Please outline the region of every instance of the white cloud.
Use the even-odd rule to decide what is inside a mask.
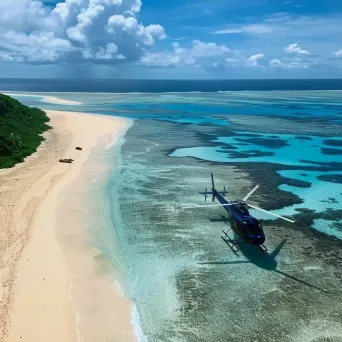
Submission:
[[[297,57],[295,58],[284,58],[285,62],[278,59],[274,59],[269,62],[269,65],[274,68],[291,69],[307,69],[311,66],[314,65],[313,61],[308,58]]]
[[[248,25],[237,27],[232,27],[232,28],[215,31],[214,34],[230,34],[237,33],[256,34],[263,34],[272,32],[272,27],[268,25],[260,24],[255,24],[253,25]]]
[[[286,65],[281,61],[282,60],[277,59],[272,59],[269,63],[270,66],[273,67],[282,67]]]
[[[306,50],[300,48],[299,44],[295,43],[294,44],[290,44],[284,48],[284,51],[291,54],[297,54],[306,55],[310,55],[310,52]]]
[[[251,64],[251,66],[257,66],[259,65],[259,61],[265,57],[264,54],[255,54],[257,55],[252,55],[252,56],[248,58],[248,60]]]
[[[18,56],[13,55],[7,52],[1,51],[0,52],[0,61],[11,62],[23,62],[23,58]]]
[[[98,17],[105,11],[105,7],[101,5],[95,5],[94,3],[90,3],[88,8],[80,12],[77,16],[77,24],[68,28],[67,28],[66,32],[69,39],[83,43],[87,43],[87,32],[93,25]]]
[[[231,49],[224,45],[218,45],[215,43],[208,43],[202,42],[198,40],[194,40],[192,44],[192,47],[189,53],[196,57],[202,57],[219,56],[232,51],[231,50]],[[177,44],[178,43],[174,43],[174,45]],[[179,43],[178,46],[179,48]]]
[[[0,27],[10,28],[11,29],[21,31],[31,31],[39,29],[47,25],[47,18],[49,14],[49,10],[43,4],[41,1],[33,0],[0,0]]]
[[[261,38],[268,38],[279,41],[279,44],[290,39],[294,41],[300,37],[301,41],[306,42],[308,38],[312,38],[311,42],[313,41],[321,44],[330,42],[332,37],[336,37],[337,42],[342,30],[342,22],[340,14],[331,14],[327,16],[315,15],[317,16],[301,15],[295,15],[288,12],[277,12],[262,18],[256,16],[240,18],[249,24],[243,25],[231,25],[223,27],[212,33],[217,34],[222,34],[241,33],[257,35]],[[272,33],[272,35],[268,35],[267,33]]]
[[[108,23],[106,28],[107,32],[113,36],[115,41],[119,41],[122,42],[121,47],[121,53],[125,56],[131,60],[135,60],[139,57],[136,52],[138,46],[138,51],[142,52],[155,44],[155,39],[165,39],[166,37],[163,27],[159,25],[150,25],[145,27],[139,23],[135,17],[126,17],[122,15],[113,15],[108,19]]]
[[[61,1],[53,8],[44,5],[41,0],[0,0],[0,61],[49,62],[60,61],[103,60],[116,62],[120,60],[136,61],[150,49],[158,40],[165,39],[166,35],[162,26],[155,24],[145,26],[137,20],[136,15],[141,11],[142,0],[69,0]]]
[[[342,59],[337,50],[338,42],[342,28],[341,16],[337,13],[324,16],[320,15],[311,16],[307,15],[297,15],[285,12],[271,14],[264,17],[251,16],[240,18],[245,21],[246,25],[231,25],[220,28],[220,31],[214,32],[219,34],[240,33],[246,33],[246,28],[252,23],[260,26],[262,33],[265,26],[265,33],[268,29],[273,31],[269,34],[254,34],[254,39],[249,39],[243,42],[243,46],[245,57],[247,51],[253,51],[263,45],[263,53],[271,58],[267,61],[268,68],[306,69],[323,70],[324,68],[331,69],[333,64],[341,72],[337,58]],[[243,60],[234,58],[228,56],[227,64],[241,67],[247,63]],[[260,66],[266,67],[266,58],[259,61]],[[275,62],[271,63],[272,59],[279,59],[283,64]],[[301,57],[303,60],[295,60],[296,57]],[[329,58],[334,56],[335,60]]]
[[[77,51],[77,48],[73,47],[70,41],[56,37],[54,33],[50,32],[44,33],[40,32],[27,34],[13,31],[8,31],[0,34],[0,51],[5,55],[10,55],[13,61],[22,61],[35,62],[42,61],[51,62],[60,58],[64,53]]]
[[[232,50],[224,45],[218,45],[214,43],[208,43],[197,40],[193,40],[191,46],[187,48],[183,47],[182,48],[178,42],[172,42],[173,51],[167,51],[154,53],[148,52],[141,58],[141,63],[145,65],[163,67],[170,66],[193,65],[213,65],[213,63],[218,63],[216,59],[224,58],[227,54],[233,54],[237,53],[236,50]]]
[[[277,25],[285,24],[293,19],[290,13],[284,12],[277,12],[279,13],[275,13],[268,15],[264,21],[264,23],[272,24],[275,27],[273,28],[277,28],[276,24]]]
[[[291,20],[292,18],[290,14],[286,12],[277,12],[279,13],[274,13],[270,15],[266,16],[268,17],[263,21],[266,23],[274,23],[272,24],[279,23],[285,23]]]
[[[226,58],[225,61],[229,66],[236,67],[259,67],[261,63],[258,63],[264,59],[265,59],[265,55],[261,53],[260,54],[256,54],[251,56],[248,58],[243,57],[240,53],[235,56]]]
[[[342,58],[342,49],[339,50],[335,52],[334,51],[334,56],[338,58]]]
[[[101,47],[98,51],[94,53],[94,52],[88,49],[83,50],[83,57],[86,59],[107,60],[123,60],[127,58],[121,54],[117,54],[118,48],[115,43],[108,43],[106,47],[105,48]]]

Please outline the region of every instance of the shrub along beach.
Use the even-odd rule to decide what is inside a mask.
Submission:
[[[44,139],[41,134],[51,127],[47,125],[50,120],[44,111],[40,109],[27,107],[16,100],[6,95],[0,94],[0,168],[6,168],[14,166],[16,163],[21,162],[28,156],[35,152],[37,148]]]

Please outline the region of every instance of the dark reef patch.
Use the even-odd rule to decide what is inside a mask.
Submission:
[[[314,220],[319,219],[330,221],[332,221],[335,228],[339,228],[342,221],[342,210],[332,209],[328,209],[323,212],[317,212],[308,208],[297,209],[298,213],[292,216],[295,221],[295,224],[288,224],[279,219],[272,221],[263,219],[263,225],[267,227],[269,225],[276,226],[280,225],[283,226],[287,226],[286,230],[300,231],[306,235],[310,239],[315,238],[312,241],[312,246],[303,248],[304,254],[308,256],[313,255],[323,258],[327,257],[329,255],[328,259],[333,263],[337,262],[342,268],[342,252],[341,245],[342,243],[340,239],[311,228],[314,224]],[[334,249],[334,253],[331,253],[331,249]]]
[[[342,221],[342,209],[327,209],[326,211],[322,212],[317,212],[311,209],[307,209],[301,208],[303,209],[297,209],[297,210],[299,214],[294,216],[295,217],[301,218],[296,220],[297,224],[302,225],[304,224],[306,227],[306,229],[311,229],[312,224],[315,219],[321,219],[329,221],[338,222]],[[326,235],[328,235],[321,232],[318,233],[321,234]]]
[[[336,174],[334,175],[322,175],[317,177],[319,180],[328,182],[342,184],[342,174]]]
[[[253,184],[260,184],[262,190],[262,196],[256,192],[251,200],[256,199],[259,205],[266,210],[273,210],[288,206],[295,204],[299,204],[303,203],[302,199],[293,193],[280,190],[279,186],[283,184],[287,184],[296,186],[300,184],[294,180],[295,183],[292,183],[292,180],[288,178],[283,177],[276,171],[284,169],[282,165],[263,163],[244,163],[232,163],[236,168],[247,172]],[[303,186],[306,182],[304,182],[299,185]]]
[[[222,150],[219,152],[222,152],[226,150],[229,152],[232,150],[236,150],[239,148],[235,146],[230,144],[224,144],[226,145],[222,145],[218,147]]]
[[[321,153],[325,155],[342,155],[342,149],[326,148],[321,148]]]
[[[276,155],[272,152],[264,152],[257,150],[251,150],[249,151],[241,152],[233,151],[229,151],[229,156],[226,157],[231,158],[245,158],[258,157],[268,156],[272,156]],[[228,151],[221,150],[223,151],[218,151],[218,153],[225,153]]]
[[[328,171],[332,170],[337,171],[342,171],[342,162],[332,162],[326,163],[313,161],[307,160],[298,160],[303,163],[308,163],[320,166],[319,169],[313,169],[310,167],[305,167],[305,170],[310,171],[310,170],[323,171]]]
[[[296,136],[295,139],[302,140],[312,140],[312,138],[308,136]]]
[[[321,202],[325,203],[329,203],[338,204],[338,202],[336,198],[330,197],[329,196],[328,200],[321,200]]]
[[[304,181],[290,178],[283,178],[284,180],[283,184],[285,184],[291,186],[303,188],[310,188],[312,183]]]
[[[310,118],[304,117],[285,117],[281,115],[273,114],[272,116],[272,120],[277,120],[277,124],[282,124],[282,134],[294,134],[294,131],[299,136],[307,136],[308,132],[307,128],[309,123],[310,126],[310,135],[314,136],[318,136],[326,138],[333,138],[341,134],[341,130],[340,125],[332,124],[331,120],[332,120],[331,116],[326,116],[312,117],[310,114]],[[267,122],[270,122],[270,117],[266,115],[258,115],[258,120],[265,122],[265,125],[257,126],[252,124],[256,116],[252,114],[230,114],[228,115],[216,115],[215,118],[226,120],[230,122],[229,128],[236,133],[231,135],[240,135],[239,131],[243,134],[247,131],[255,132],[251,134],[259,134],[263,136],[265,133],[278,135],[280,133],[272,125],[268,125]],[[225,136],[224,131],[227,126],[215,126],[215,131],[217,136]],[[236,118],[245,122],[242,125],[238,122],[234,122]],[[207,125],[208,129],[209,125]]]
[[[327,139],[323,141],[324,144],[330,146],[338,147],[342,147],[342,140],[331,139]]]
[[[250,137],[261,137],[261,136],[260,134],[250,133],[238,133],[239,136]]]
[[[251,143],[252,144],[269,148],[275,149],[283,147],[288,145],[287,141],[282,139],[278,139],[258,138],[251,138],[247,139],[241,138],[235,138],[236,141]]]

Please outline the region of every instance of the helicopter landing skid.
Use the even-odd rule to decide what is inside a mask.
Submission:
[[[268,250],[266,246],[262,244],[263,245],[258,245],[258,248],[263,252],[267,252]]]
[[[237,254],[237,251],[238,253],[240,249],[234,241],[230,238],[228,234],[227,234],[229,230],[226,232],[222,230],[222,231],[224,235],[225,236],[221,236],[222,239],[235,254]]]

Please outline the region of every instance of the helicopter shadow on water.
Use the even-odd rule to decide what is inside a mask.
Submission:
[[[249,264],[253,264],[259,268],[268,271],[281,278],[285,281],[290,285],[299,288],[293,284],[295,283],[289,281],[288,278],[298,283],[315,289],[325,293],[329,292],[327,291],[287,273],[278,269],[278,263],[277,258],[280,252],[286,243],[286,239],[282,240],[280,244],[271,252],[263,252],[259,249],[254,246],[248,244],[242,243],[240,238],[234,232],[234,242],[238,243],[240,251],[237,253],[241,252],[247,260],[225,261],[217,261],[201,262],[198,264],[207,265],[226,265]],[[208,218],[212,222],[223,222],[229,226],[229,219],[222,215],[220,219],[214,219]]]

